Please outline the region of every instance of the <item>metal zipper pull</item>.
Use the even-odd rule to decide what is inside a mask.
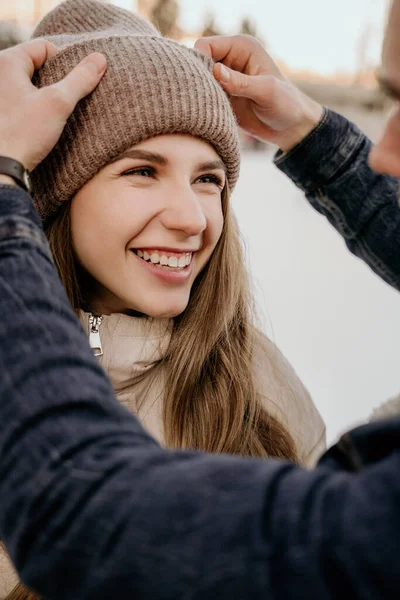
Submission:
[[[95,316],[92,314],[90,314],[89,319],[89,342],[90,346],[93,350],[94,356],[98,357],[103,355],[103,351],[99,332],[99,328],[102,322],[103,318],[102,316]]]

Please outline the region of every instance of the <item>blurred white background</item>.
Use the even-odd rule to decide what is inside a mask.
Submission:
[[[300,191],[261,153],[247,153],[245,157],[238,186],[234,193],[234,205],[244,236],[248,252],[248,262],[253,278],[264,329],[294,365],[313,397],[327,424],[328,441],[333,441],[339,433],[355,424],[361,423],[380,402],[400,392],[400,295],[382,281],[361,261],[349,253],[342,239],[329,223],[310,206]]]

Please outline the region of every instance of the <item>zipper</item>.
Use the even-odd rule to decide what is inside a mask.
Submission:
[[[101,324],[103,320],[103,316],[95,316],[92,314],[90,314],[89,319],[89,342],[90,346],[93,350],[94,356],[99,357],[103,355],[103,351],[100,336],[99,329]]]

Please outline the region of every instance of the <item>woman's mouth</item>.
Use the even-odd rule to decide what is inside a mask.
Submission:
[[[182,271],[191,265],[193,254],[193,252],[177,252],[153,249],[137,249],[132,248],[131,251],[144,261],[154,266],[164,270],[173,271]]]

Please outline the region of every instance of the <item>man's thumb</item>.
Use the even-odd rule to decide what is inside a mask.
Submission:
[[[260,76],[249,76],[229,68],[221,63],[217,63],[214,68],[214,74],[216,78],[221,84],[226,92],[233,96],[245,97],[257,101],[258,97],[262,95],[262,85]]]
[[[51,96],[54,103],[54,110],[58,111],[58,116],[66,120],[70,115],[79,101],[93,91],[98,84],[106,69],[107,65],[105,56],[97,52],[89,55],[74,68],[60,81],[50,86],[46,89],[52,89],[58,93]],[[57,103],[57,96],[59,101]]]

